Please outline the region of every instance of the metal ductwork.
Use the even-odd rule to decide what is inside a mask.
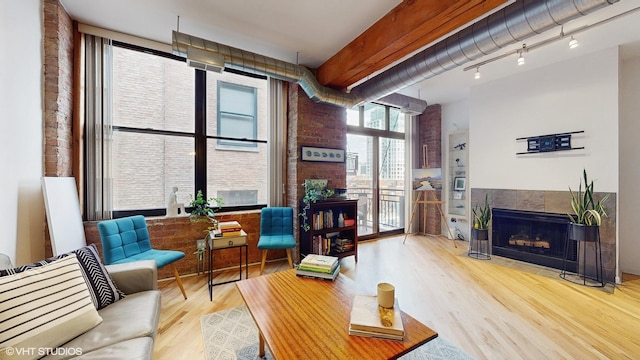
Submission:
[[[329,103],[349,108],[363,103],[382,99],[385,103],[399,107],[403,110],[413,114],[423,112],[427,105],[425,101],[394,93],[399,90],[457,67],[510,45],[546,31],[614,3],[619,0],[519,0],[512,4],[422,51],[354,88],[348,93],[320,85],[311,71],[305,67],[228,46],[182,33],[173,31],[173,53],[186,57],[190,46],[224,56],[226,67],[251,73],[273,77],[281,80],[298,83],[313,101]]]

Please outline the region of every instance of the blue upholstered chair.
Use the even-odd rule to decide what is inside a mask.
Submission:
[[[104,260],[106,265],[130,262],[141,260],[155,260],[158,268],[168,265],[172,266],[176,281],[185,299],[188,299],[177,270],[174,263],[185,256],[184,252],[169,250],[161,250],[153,249],[151,246],[147,225],[144,217],[140,215],[133,216],[98,222],[98,228],[102,245]]]
[[[295,248],[296,244],[293,232],[293,208],[289,207],[266,207],[261,210],[260,231],[260,237],[258,243],[258,249],[262,250],[262,257],[260,271],[261,276],[263,272],[268,250],[286,249],[289,265],[293,268],[291,249]]]

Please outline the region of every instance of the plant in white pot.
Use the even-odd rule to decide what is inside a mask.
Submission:
[[[582,189],[582,179],[577,192],[572,191],[570,187],[569,189],[571,196],[571,206],[574,214],[568,214],[570,220],[569,233],[569,237],[574,240],[581,241],[597,241],[598,229],[602,222],[602,218],[607,216],[604,205],[609,195],[605,195],[598,201],[594,200],[594,185],[593,181],[589,181],[585,168],[583,170],[584,192]]]

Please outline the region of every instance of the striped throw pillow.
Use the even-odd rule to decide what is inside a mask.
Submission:
[[[75,254],[70,255],[42,266],[11,275],[0,277],[0,359],[36,359],[43,356],[40,349],[55,348],[98,325],[102,320],[93,304],[89,291]]]

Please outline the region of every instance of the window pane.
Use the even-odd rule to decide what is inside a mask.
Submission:
[[[190,68],[183,62],[141,52],[113,46],[113,124],[117,126],[188,132],[194,132],[194,111],[195,107],[194,92],[194,70]]]
[[[267,80],[234,74],[229,72],[217,73],[207,71],[207,124],[206,132],[207,136],[219,136],[267,140],[267,121],[268,112],[267,99]],[[226,118],[222,120],[223,124],[228,120],[234,120],[231,124],[221,125],[217,118],[218,114],[219,88],[219,81],[223,89],[220,95],[221,106],[220,111]],[[240,125],[234,121],[240,118],[235,116],[246,116],[247,120],[252,118],[253,127],[249,128],[248,124]],[[221,126],[220,132],[217,127]]]
[[[364,104],[364,127],[383,130],[386,128],[385,123],[385,107],[380,105],[374,104]]]
[[[127,210],[165,208],[168,197],[174,186],[178,187],[177,202],[187,205],[190,201],[190,195],[193,195],[194,179],[194,138],[135,133],[116,131],[113,137],[113,155],[112,159],[113,181],[113,204],[114,210]]]
[[[379,185],[380,189],[379,196],[379,228],[381,232],[389,230],[401,229],[404,225],[404,204],[405,200],[404,187],[404,176],[405,168],[404,164],[405,156],[405,141],[397,139],[380,138],[380,152],[379,157],[380,161],[379,180]]]
[[[255,149],[242,151],[232,150],[221,150],[217,148],[215,139],[209,139],[207,149],[207,196],[223,197],[224,206],[266,204],[268,200],[267,187],[268,172],[267,151],[267,144],[259,143]]]
[[[356,108],[346,109],[346,113],[347,125],[358,126],[359,126],[359,107],[354,107]]]
[[[405,114],[400,111],[399,109],[395,108],[390,108],[389,122],[390,130],[393,131],[403,133],[405,132]]]

